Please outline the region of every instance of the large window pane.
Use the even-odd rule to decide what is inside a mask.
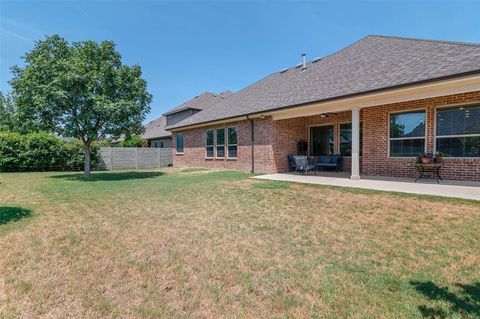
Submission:
[[[390,138],[420,137],[425,137],[425,111],[416,111],[416,112],[393,114],[390,115]]]
[[[205,140],[206,150],[206,157],[214,157],[214,134],[213,130],[207,130],[205,136],[206,142]]]
[[[438,109],[436,116],[436,150],[443,153],[446,157],[480,157],[480,104],[474,106],[462,107],[462,106],[454,108]]]
[[[206,146],[213,146],[214,144],[214,137],[213,130],[207,130],[206,133]]]
[[[340,124],[340,153],[344,156],[351,156],[352,146],[352,124],[350,123],[342,123],[344,124]],[[360,122],[360,156],[362,155],[363,143],[363,124],[364,123]]]
[[[237,156],[238,133],[238,128],[236,127],[229,127],[227,131],[228,154],[229,159],[230,158],[236,158]]]
[[[234,146],[228,146],[228,157],[232,158],[236,158],[237,156],[237,147],[236,145]]]
[[[176,152],[179,153],[183,153],[184,151],[184,134],[180,133],[178,134],[176,134]]]
[[[314,156],[323,155],[329,155],[333,154],[334,150],[334,128],[332,124],[327,126],[319,126],[310,128],[310,155]]]
[[[235,145],[237,144],[238,136],[238,128],[236,127],[231,127],[229,128],[228,129],[228,144],[231,145]]]
[[[471,137],[447,137],[437,138],[436,143],[436,150],[443,153],[446,157],[480,157],[480,136],[473,136]]]
[[[225,129],[223,128],[216,130],[216,156],[219,157],[225,157]]]
[[[440,109],[437,110],[437,115],[436,132],[437,136],[454,135],[480,134],[480,105],[475,106]]]
[[[425,139],[400,139],[398,140],[390,140],[390,156],[395,157],[413,157],[418,156],[423,153],[424,153],[425,149]]]

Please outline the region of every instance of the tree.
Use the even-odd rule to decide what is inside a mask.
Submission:
[[[20,113],[28,115],[31,121],[38,123],[42,129],[55,132],[64,137],[79,138],[83,144],[85,160],[84,169],[85,176],[90,176],[90,153],[92,143],[100,137],[139,134],[143,131],[142,122],[149,111],[152,97],[147,91],[147,83],[141,76],[141,69],[139,65],[127,66],[122,64],[120,55],[116,50],[114,41],[93,42],[87,41],[69,43],[58,35],[53,35],[35,43],[34,49],[24,56],[24,67],[12,66],[13,77],[10,82],[15,100]]]
[[[144,139],[142,139],[140,135],[133,135],[121,141],[118,146],[121,147],[147,147],[148,145],[148,141]]]
[[[42,131],[41,126],[34,122],[30,117],[26,116],[20,112],[11,93],[5,93],[0,92],[0,131],[7,131],[20,133],[25,134]]]
[[[0,131],[11,131],[15,128],[17,120],[16,119],[16,112],[15,107],[12,96],[8,94],[4,95],[1,91],[0,93]]]

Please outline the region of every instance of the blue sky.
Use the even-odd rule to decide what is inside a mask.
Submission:
[[[70,41],[114,39],[125,64],[137,64],[141,66],[150,91],[154,97],[151,111],[146,122],[159,116],[164,112],[188,99],[205,91],[220,92],[228,89],[236,91],[271,73],[300,62],[300,54],[305,51],[309,59],[330,54],[369,34],[391,35],[408,37],[476,42],[480,43],[480,1],[463,2],[459,1],[449,2],[358,2],[264,2],[216,1],[212,2],[118,1],[86,1],[76,0],[54,1],[0,1],[0,90],[5,91],[9,89],[7,82],[11,78],[10,66],[22,63],[21,56],[33,47],[33,42],[47,35],[58,34]]]

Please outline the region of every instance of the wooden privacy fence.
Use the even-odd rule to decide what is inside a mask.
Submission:
[[[172,165],[172,148],[138,148],[108,147],[101,147],[99,152],[100,156],[100,162],[98,168],[107,170],[124,169],[157,168]]]

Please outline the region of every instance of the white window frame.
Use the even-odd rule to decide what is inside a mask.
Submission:
[[[388,154],[388,158],[397,159],[407,158],[408,159],[416,158],[416,156],[391,156],[390,145],[392,140],[403,140],[420,139],[424,139],[424,148],[423,152],[425,153],[427,149],[427,131],[428,133],[427,125],[428,125],[427,121],[428,119],[427,108],[417,108],[415,109],[411,109],[403,110],[388,112],[387,120],[388,124],[387,132],[388,136],[387,142]],[[412,137],[390,138],[390,130],[391,114],[402,114],[415,113],[419,113],[419,111],[423,111],[425,114],[425,131],[423,137]]]
[[[225,147],[226,131],[224,127],[222,128],[216,128],[214,132],[214,145],[215,143],[214,151],[214,155],[216,159],[225,159]],[[223,145],[222,144],[218,144],[217,135],[217,131],[219,131],[222,130],[224,131],[224,138]],[[217,149],[220,145],[221,148],[223,146],[224,154],[224,156],[222,157],[217,155]]]
[[[352,124],[352,121],[343,121],[337,123],[338,125],[338,154],[340,154],[341,156],[341,141],[340,137],[341,127],[342,124]],[[360,124],[359,131],[361,127],[362,134],[360,135],[362,142],[363,142],[363,135],[364,131],[363,124],[363,120],[360,120]],[[359,155],[360,158],[363,157],[363,147],[363,143],[360,146],[359,144],[360,150],[360,152],[362,155]],[[342,157],[345,158],[351,158],[351,156],[346,156],[342,155]]]
[[[175,136],[176,140],[175,141],[175,148],[176,154],[180,155],[184,154],[185,144],[185,134],[183,133],[176,133]],[[183,139],[183,150],[182,152],[178,152],[178,136],[180,136],[181,135]]]
[[[216,153],[215,138],[216,130],[214,129],[209,129],[205,130],[204,138],[205,144],[205,158],[207,159],[211,159],[215,158]],[[208,132],[211,131],[212,133],[212,145],[207,145],[207,132]],[[208,156],[207,146],[208,147],[212,147],[213,149],[213,156]]]
[[[237,159],[238,157],[238,126],[231,126],[226,128],[226,145],[227,143],[226,150],[226,154],[227,158],[232,159]],[[235,144],[229,144],[228,137],[228,130],[231,128],[236,128],[237,136],[237,143]],[[232,146],[236,146],[237,148],[237,156],[233,157],[229,156],[229,147]]]
[[[445,109],[449,108],[449,109],[466,107],[467,109],[469,106],[473,106],[477,105],[480,106],[480,102],[476,101],[478,102],[472,102],[452,104],[439,106],[436,106],[434,110],[434,134],[433,149],[433,153],[436,154],[437,150],[437,138],[463,137],[475,137],[480,136],[480,134],[472,134],[450,135],[443,135],[437,136],[437,113],[438,109]],[[479,159],[480,157],[455,157],[451,156],[453,157],[444,157],[444,159]]]

